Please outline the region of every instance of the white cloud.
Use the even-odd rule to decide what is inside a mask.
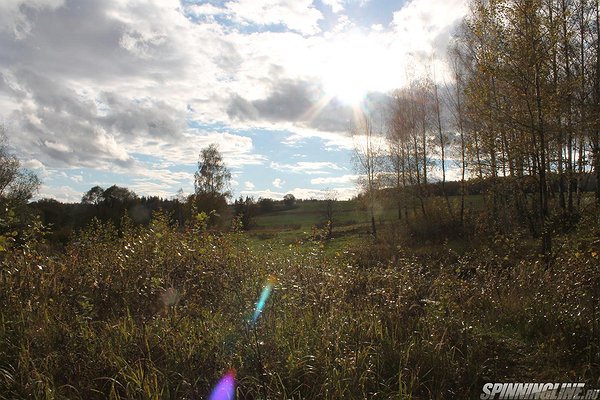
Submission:
[[[334,163],[330,162],[306,162],[302,161],[294,164],[283,164],[276,162],[271,162],[270,167],[275,170],[288,172],[310,174],[324,174],[331,173],[326,170],[342,170],[339,166]]]
[[[33,23],[27,14],[33,12],[44,10],[44,9],[51,10],[58,8],[64,4],[64,0],[8,0],[6,1],[0,1],[0,31],[6,31],[13,34],[16,39],[21,39],[29,34]]]
[[[247,190],[252,190],[256,187],[255,186],[251,181],[248,181],[244,182],[244,189]]]
[[[318,22],[324,17],[314,6],[311,0],[233,0],[225,3],[223,7],[218,7],[211,4],[195,4],[185,6],[184,11],[189,15],[199,18],[206,18],[211,20],[218,15],[243,25],[256,25],[263,26],[282,25],[291,30],[307,35],[315,34],[319,32]],[[333,3],[338,3],[338,0],[328,0]],[[338,4],[333,4],[332,7],[339,8]]]
[[[326,199],[330,192],[326,189],[299,188],[296,188],[290,191],[296,198],[301,199],[317,199],[321,200]],[[359,191],[354,187],[345,187],[341,188],[336,188],[336,196],[338,200],[347,200],[357,195]]]
[[[73,175],[69,177],[69,179],[77,183],[82,183],[83,181],[83,176],[81,175]]]
[[[329,191],[324,189],[302,188],[296,188],[285,192],[276,192],[269,189],[263,190],[242,191],[242,196],[252,196],[256,198],[271,198],[277,200],[281,200],[286,194],[291,193],[298,199],[324,199],[329,195]],[[339,200],[346,200],[350,199],[358,194],[358,191],[356,187],[343,187],[341,188],[336,188],[336,198]]]
[[[412,0],[394,14],[392,25],[395,39],[392,48],[405,53],[418,55],[429,58],[421,61],[430,61],[433,55],[444,58],[443,52],[447,44],[453,27],[467,12],[467,0]]]
[[[174,172],[167,169],[151,169],[145,168],[141,165],[130,172],[134,179],[135,182],[153,182],[162,185],[163,187],[170,186],[177,186],[183,183],[189,184],[194,182],[194,177],[193,173],[180,171],[178,172]]]
[[[338,13],[344,10],[343,0],[322,0],[322,2],[326,5],[330,6],[332,10],[334,13]]]
[[[63,143],[56,142],[47,140],[43,142],[46,147],[52,150],[54,150],[58,152],[63,152],[67,153],[72,151],[69,146]]]
[[[268,135],[286,132],[285,145],[297,145],[306,139],[319,138],[332,151],[352,149],[353,143],[346,131],[353,121],[348,105],[330,105],[320,111],[310,103],[331,95],[325,91],[351,85],[381,92],[403,85],[408,64],[443,48],[451,28],[464,13],[466,0],[412,0],[395,12],[391,26],[359,29],[342,13],[345,0],[323,0],[336,13],[337,26],[326,33],[318,30],[323,17],[310,0],[231,0],[218,7],[207,3],[182,6],[178,0],[129,1],[111,0],[68,2],[61,0],[0,1],[0,106],[0,117],[17,134],[12,140],[22,159],[33,160],[30,167],[46,174],[82,167],[130,176],[144,193],[166,193],[190,177],[170,170],[173,166],[196,164],[201,147],[217,142],[229,167],[240,170],[244,165],[266,165],[266,158],[257,152],[250,135],[243,136],[238,130],[261,130]],[[281,171],[323,175],[339,170],[328,164],[283,164],[272,164]],[[227,113],[235,94],[260,111],[255,119],[239,121]],[[288,104],[290,109],[265,111],[270,106],[289,107],[277,100],[304,93],[303,102]],[[218,15],[232,23],[220,25]]]
[[[239,0],[226,3],[225,6],[232,14],[235,19],[242,22],[261,25],[269,25],[282,24],[292,30],[305,34],[314,34],[319,32],[318,21],[322,19],[322,15],[312,4],[312,0]]]
[[[34,199],[39,199],[48,197],[53,198],[59,201],[69,203],[73,203],[80,202],[83,193],[68,186],[56,186],[42,185],[38,194]]]
[[[50,177],[53,171],[49,170],[43,163],[36,159],[32,159],[21,162],[22,167],[26,169],[30,170],[35,173],[37,177],[43,181]]]
[[[334,132],[320,131],[312,129],[293,128],[292,133],[282,143],[289,146],[297,146],[299,142],[301,142],[307,139],[316,138],[323,140],[325,148],[337,150],[349,150],[354,148],[354,143],[352,137],[346,132]],[[350,123],[348,127],[350,128]]]
[[[193,15],[197,17],[204,16],[213,16],[227,13],[227,10],[213,5],[208,3],[202,4],[191,4],[186,6],[185,9],[186,13]]]
[[[338,200],[347,200],[351,199],[355,197],[359,194],[359,189],[355,186],[351,186],[347,187],[336,187],[333,192],[326,190],[323,191],[323,198],[328,198],[326,197],[332,195]]]
[[[285,181],[279,178],[275,178],[277,179],[273,180],[272,185],[276,188],[282,188],[282,187],[285,183]]]
[[[32,159],[30,160],[24,161],[22,164],[23,167],[27,169],[37,169],[41,170],[45,169],[45,167],[43,163],[36,159]]]
[[[320,177],[311,179],[309,183],[317,185],[338,184],[347,184],[356,182],[360,175],[342,175],[344,176],[332,177]]]
[[[168,188],[163,183],[155,181],[147,180],[140,180],[136,179],[132,184],[128,185],[122,184],[122,186],[126,186],[130,189],[134,191],[138,196],[158,196],[165,199],[172,198],[176,193],[178,189],[174,189],[176,187]]]
[[[235,168],[245,165],[255,165],[262,164],[267,158],[255,153],[252,138],[225,132],[204,131],[200,129],[189,129],[174,141],[165,141],[164,139],[150,140],[144,137],[133,138],[129,143],[125,144],[131,153],[135,153],[152,155],[172,164],[181,164],[192,165],[198,162],[200,151],[211,144],[216,144],[223,156],[226,167]]]
[[[295,188],[290,192],[298,199],[324,199],[326,195],[326,191],[325,190],[306,188]]]

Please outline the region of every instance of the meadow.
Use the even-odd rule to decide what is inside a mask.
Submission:
[[[326,239],[318,233],[322,215],[320,202],[300,202],[296,208],[256,217],[256,227],[248,232],[211,232],[201,216],[181,229],[165,215],[157,212],[148,226],[136,226],[125,217],[118,230],[111,223],[96,221],[73,237],[62,251],[55,251],[44,238],[45,228],[38,223],[30,225],[0,257],[0,399],[206,399],[218,379],[235,368],[237,399],[429,399],[478,398],[484,382],[583,382],[600,387],[599,311],[600,275],[600,212],[587,212],[573,230],[555,237],[556,256],[549,268],[525,234],[496,235],[486,240],[453,239],[424,243],[410,236],[408,223],[394,221],[392,208],[383,211],[377,240],[367,233],[368,217],[356,202],[338,202],[333,238]],[[249,322],[260,294],[269,279],[277,280],[256,325]]]

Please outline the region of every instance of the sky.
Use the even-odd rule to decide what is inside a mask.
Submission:
[[[194,192],[193,179],[201,149],[215,142],[232,174],[231,188],[235,196],[282,198],[288,192],[299,198],[321,198],[326,191],[334,191],[340,200],[357,194],[357,172],[352,164],[353,142],[350,132],[357,110],[380,105],[394,88],[400,88],[427,63],[442,71],[443,59],[452,33],[466,12],[466,0],[209,0],[0,0],[0,122],[5,128],[11,146],[26,167],[37,173],[43,183],[37,196],[77,203],[91,186],[125,186],[139,194],[172,198],[180,188],[186,193]]]

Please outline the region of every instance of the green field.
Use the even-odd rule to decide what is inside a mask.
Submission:
[[[257,215],[254,219],[254,225],[248,233],[252,236],[267,238],[276,236],[291,239],[311,232],[312,228],[321,226],[327,221],[325,201],[300,200],[291,208],[283,208],[271,212]],[[365,205],[357,200],[348,200],[346,201],[335,201],[333,207],[333,230],[336,237],[355,234],[366,234],[370,232],[370,215]],[[377,203],[375,210],[376,221],[379,226],[398,222],[398,212],[397,205],[386,202]],[[478,209],[483,206],[483,198],[479,195],[465,196],[465,207]],[[409,219],[420,213],[420,204],[413,199],[407,206]],[[458,210],[460,202],[460,196],[452,196],[448,198],[454,210]],[[445,199],[438,197],[428,199],[428,204],[442,204]],[[401,218],[405,218],[404,206]]]
[[[254,230],[259,231],[273,229],[287,231],[308,231],[315,225],[321,224],[325,222],[326,218],[325,210],[327,205],[322,201],[299,201],[291,208],[257,216],[255,220],[256,224]],[[337,225],[345,225],[360,224],[368,222],[368,215],[366,210],[362,209],[358,201],[336,201],[333,207],[334,211],[334,218]]]

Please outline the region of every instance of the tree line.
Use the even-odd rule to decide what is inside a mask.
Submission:
[[[40,185],[40,180],[35,174],[24,168],[16,156],[9,151],[8,142],[2,131],[0,139],[0,244],[4,249],[8,244],[6,240],[15,241],[19,231],[25,226],[38,223],[47,230],[47,236],[52,243],[68,243],[75,232],[86,227],[95,219],[102,221],[109,221],[119,230],[125,218],[135,225],[147,225],[151,222],[153,213],[160,211],[170,217],[170,223],[183,229],[192,220],[202,219],[207,228],[214,229],[228,228],[247,230],[254,226],[254,218],[259,214],[294,208],[296,198],[291,194],[286,194],[281,202],[267,198],[240,197],[228,205],[232,198],[230,187],[231,173],[225,165],[222,155],[216,145],[212,144],[200,150],[197,170],[194,176],[194,193],[186,195],[181,188],[172,198],[162,198],[158,196],[139,196],[132,190],[126,187],[115,185],[106,188],[96,185],[84,193],[79,203],[63,203],[51,198],[44,198],[31,202]],[[233,223],[231,227],[226,224]]]
[[[408,204],[416,203],[423,217],[431,213],[428,189],[434,171],[438,171],[446,213],[463,227],[466,216],[465,196],[469,195],[467,182],[487,181],[484,202],[485,217],[492,231],[508,231],[521,226],[540,239],[542,253],[550,255],[552,234],[568,221],[584,212],[587,200],[586,191],[593,191],[596,204],[600,203],[600,44],[598,37],[600,18],[598,2],[587,0],[473,0],[467,16],[454,36],[447,55],[448,77],[444,84],[435,79],[436,71],[431,66],[428,73],[414,79],[405,87],[394,92],[387,106],[364,114],[351,132],[356,139],[356,159],[372,211],[377,201],[376,194],[382,188],[393,188],[400,218],[407,214]],[[459,199],[451,202],[446,192],[447,172],[451,169],[458,171],[461,187]]]

